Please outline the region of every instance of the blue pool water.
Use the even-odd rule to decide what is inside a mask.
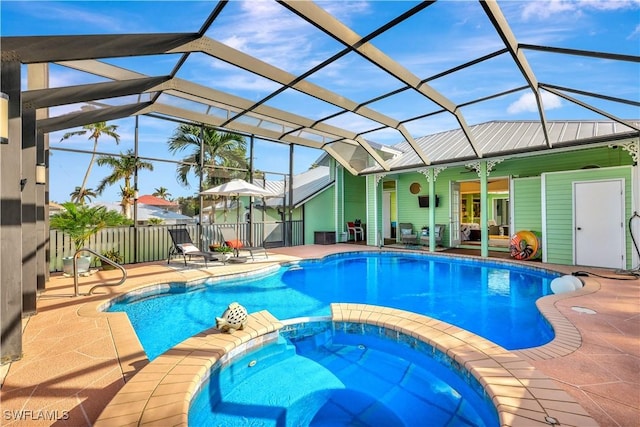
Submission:
[[[173,283],[165,293],[126,296],[107,310],[126,312],[150,360],[189,337],[215,325],[215,317],[222,314],[230,302],[237,301],[251,312],[267,310],[279,319],[329,315],[331,302],[352,302],[388,306],[430,316],[474,332],[508,349],[525,348],[545,344],[553,338],[553,331],[536,308],[535,300],[550,293],[549,282],[559,275],[540,270],[489,262],[414,254],[380,253],[358,253],[330,256],[321,261],[304,261],[298,265],[281,268],[273,274],[261,277],[227,280],[206,285],[188,286]]]
[[[252,352],[213,372],[192,401],[189,413],[189,427],[212,426],[404,426],[499,426],[496,410],[476,380],[463,372],[446,356],[427,344],[419,342],[407,342],[407,337],[398,340],[388,339],[389,333],[382,328],[368,326],[369,330],[362,334],[328,329],[311,335],[289,336],[285,330],[278,341]]]

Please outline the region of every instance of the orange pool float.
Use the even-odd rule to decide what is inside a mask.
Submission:
[[[540,242],[538,237],[533,231],[521,230],[513,235],[510,240],[510,251],[511,257],[520,260],[525,260],[534,259],[540,256]]]

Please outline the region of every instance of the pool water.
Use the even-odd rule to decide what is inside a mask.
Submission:
[[[550,292],[549,284],[557,275],[541,270],[475,260],[414,254],[380,253],[356,253],[330,256],[320,261],[305,261],[293,266],[286,266],[267,276],[229,280],[201,285],[170,284],[162,293],[125,296],[107,310],[126,312],[150,360],[189,337],[215,325],[215,317],[221,315],[230,303],[236,301],[252,312],[267,310],[277,318],[284,319],[308,316],[325,316],[330,314],[330,304],[334,302],[362,303],[392,307],[430,316],[476,333],[510,350],[542,345],[553,339],[553,331],[538,311],[534,301]]]
[[[461,375],[440,362],[447,357],[440,353],[440,361],[433,357],[434,349],[423,343],[424,351],[417,351],[404,344],[375,335],[363,335],[329,331],[312,336],[283,338],[247,355],[212,373],[192,402],[189,414],[189,426],[403,426],[498,426],[497,414],[490,400],[483,395],[478,384],[473,385]]]

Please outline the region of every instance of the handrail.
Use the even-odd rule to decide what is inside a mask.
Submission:
[[[85,247],[76,251],[73,256],[74,289],[74,298],[80,295],[78,291],[78,272],[77,263],[78,255],[82,252],[88,252],[96,256],[102,261],[104,261],[118,269],[122,272],[123,276],[118,283],[110,284],[100,284],[92,287],[86,295],[91,295],[95,289],[99,287],[110,286],[118,286],[122,284],[126,281],[127,277],[127,273],[124,267],[121,265],[90,249]]]

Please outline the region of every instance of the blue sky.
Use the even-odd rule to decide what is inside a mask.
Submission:
[[[44,1],[4,1],[0,3],[2,36],[180,32],[197,32],[215,2],[121,1]],[[498,2],[520,43],[598,51],[638,56],[640,52],[640,1],[504,1]],[[374,39],[373,45],[420,78],[426,78],[501,48],[502,44],[482,9],[476,1],[440,1]],[[231,1],[206,35],[294,74],[301,74],[341,50],[342,46],[273,1]],[[640,101],[640,68],[637,62],[620,63],[601,59],[527,51],[527,60],[541,82]],[[358,103],[402,87],[399,82],[358,55],[352,53],[313,74],[308,80]],[[523,77],[506,54],[453,75],[432,81],[430,85],[456,103],[462,103],[525,84]],[[277,84],[202,54],[192,54],[177,76],[251,100],[258,100],[278,88]],[[320,1],[319,5],[362,36],[414,6],[417,2],[393,1],[372,1],[328,2]],[[520,92],[478,105],[462,108],[469,125],[494,120],[534,120],[538,117],[531,94]],[[89,155],[54,151],[51,160],[50,199],[61,203],[81,181],[89,161]],[[156,158],[171,158],[165,144],[175,128],[175,123],[142,116],[139,121],[140,155]],[[432,102],[410,90],[395,97],[373,103],[368,106],[399,121],[438,109]],[[337,111],[337,107],[289,89],[269,101],[267,105],[316,119]],[[175,180],[175,165],[156,162],[154,172],[140,172],[140,194],[150,194],[156,187],[167,187],[173,197],[191,195],[198,189],[194,178],[192,188],[184,188]],[[115,58],[104,61],[148,75],[167,75],[174,66],[177,54],[142,58]],[[273,172],[288,173],[288,146],[256,141],[256,168]],[[593,112],[546,93],[544,101],[548,120],[605,119]],[[451,116],[437,115],[404,124],[411,134],[417,137],[458,127]],[[116,153],[133,148],[135,118],[109,122],[117,125],[122,141],[118,147],[108,137],[100,141],[99,151]],[[102,81],[99,77],[89,76],[65,67],[51,66],[51,86],[63,86]],[[575,97],[623,118],[639,119],[639,108],[576,95]],[[376,124],[354,114],[341,114],[327,123],[362,133],[374,128]],[[295,172],[305,171],[323,152],[295,146]],[[62,131],[51,134],[51,146],[91,150],[92,144],[84,136],[61,142]],[[401,137],[394,129],[365,133],[365,139],[390,145],[401,141]],[[93,189],[109,171],[95,166],[88,186]],[[100,199],[116,201],[119,187],[107,188]],[[52,110],[53,115],[74,110],[79,106],[66,106]]]

